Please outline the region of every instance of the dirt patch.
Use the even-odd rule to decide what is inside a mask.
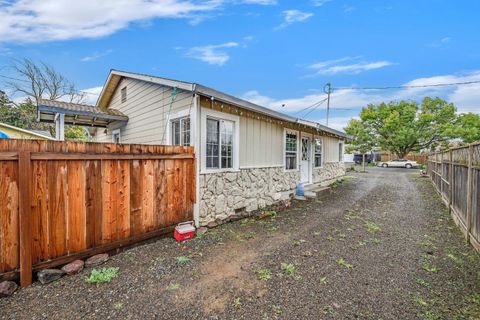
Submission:
[[[105,266],[120,267],[120,275],[111,282],[98,286],[87,285],[84,280],[90,269],[45,286],[36,284],[29,288],[17,291],[12,297],[0,300],[0,319],[36,319],[95,318],[128,319],[149,318],[230,319],[480,319],[480,257],[465,242],[427,179],[419,178],[415,171],[372,168],[337,186],[331,193],[309,201],[293,203],[292,207],[267,219],[246,219],[218,227],[187,243],[179,244],[171,239],[165,239],[134,248],[113,257]]]

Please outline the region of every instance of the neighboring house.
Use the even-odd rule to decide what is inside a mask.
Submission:
[[[21,139],[27,139],[50,140],[56,140],[50,136],[47,132],[42,132],[31,130],[24,129],[14,126],[0,122],[0,138]]]
[[[299,182],[307,184],[327,184],[345,174],[343,158],[345,134],[313,122],[302,120],[252,103],[199,84],[133,73],[111,70],[97,103],[97,112],[114,111],[125,116],[129,120],[112,122],[97,131],[94,138],[99,142],[186,145],[194,146],[197,160],[197,200],[194,217],[197,225],[217,224],[229,219],[232,215],[261,209],[287,198]]]

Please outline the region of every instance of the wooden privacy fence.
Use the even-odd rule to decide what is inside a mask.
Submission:
[[[427,172],[437,190],[448,207],[456,224],[459,226],[468,241],[480,252],[480,143],[475,143],[468,146],[450,149],[451,150],[436,153],[428,157],[427,168]]]
[[[94,254],[108,251],[172,231],[175,224],[192,219],[195,199],[195,171],[194,152],[193,147],[87,143],[29,140],[14,140],[0,139],[0,280],[15,278],[19,272],[22,287],[32,282],[32,271],[64,264]]]
[[[427,155],[423,154],[413,153],[409,153],[405,158],[405,159],[413,161],[417,161],[420,164],[426,164],[427,160]],[[399,157],[395,154],[387,153],[381,153],[381,161],[390,161],[398,158]]]

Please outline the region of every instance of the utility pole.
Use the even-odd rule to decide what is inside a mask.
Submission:
[[[330,100],[330,95],[332,91],[330,82],[329,84],[328,82],[324,87],[324,92],[328,95],[327,98],[327,110],[326,123],[327,128],[328,126],[329,118]]]

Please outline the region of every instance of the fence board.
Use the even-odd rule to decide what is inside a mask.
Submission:
[[[427,162],[427,172],[437,190],[445,200],[455,221],[472,245],[480,252],[480,169],[478,168],[480,164],[480,143],[475,143],[468,146],[454,148],[450,150],[430,155]]]
[[[185,147],[105,144],[47,141],[41,142],[33,140],[25,141],[0,139],[0,279],[10,277],[13,273],[22,271],[22,286],[30,281],[27,276],[31,271],[66,263],[73,259],[134,243],[171,231],[174,224],[192,219],[195,189],[195,173],[193,148]],[[19,183],[19,172],[20,150],[32,155],[24,165],[32,169],[27,172],[22,170],[22,181],[29,181],[32,192],[21,207],[32,213],[23,218],[32,220],[29,226],[32,239],[23,237],[25,251],[20,251],[20,230],[27,230],[19,215],[20,192],[26,193]],[[23,258],[24,268],[20,263],[20,252],[24,252]],[[34,266],[28,266],[28,258]]]

